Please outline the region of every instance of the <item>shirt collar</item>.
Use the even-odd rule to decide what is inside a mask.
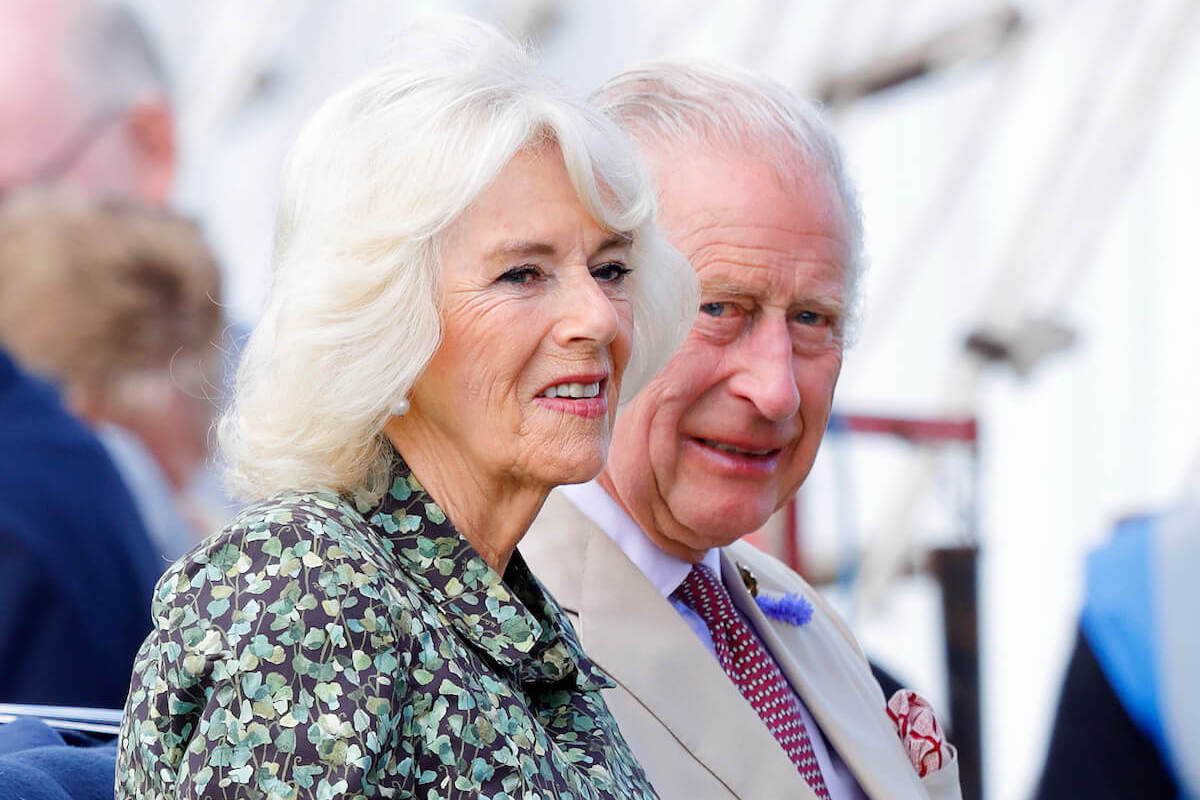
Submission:
[[[692,564],[663,551],[656,545],[599,483],[594,480],[586,483],[558,487],[560,492],[611,539],[652,583],[664,597],[669,597],[682,583],[692,568]],[[700,561],[721,577],[720,549],[711,548]]]
[[[584,689],[610,688],[613,684],[585,657],[562,609],[531,573],[519,553],[514,551],[503,578],[491,568],[474,547],[462,536],[398,454],[394,455],[388,492],[372,507],[365,511],[364,518],[391,543],[394,554],[406,564],[406,573],[420,592],[442,611],[462,637],[494,662],[515,670],[521,683],[556,683],[574,674],[576,685]]]

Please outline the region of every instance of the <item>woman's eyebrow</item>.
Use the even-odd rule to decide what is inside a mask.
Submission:
[[[485,259],[519,258],[537,256],[552,256],[557,253],[557,249],[553,243],[534,240],[511,240],[500,243],[486,254]],[[632,238],[629,234],[613,233],[600,242],[594,249],[594,254],[613,248],[627,246],[632,243]]]
[[[490,259],[537,256],[552,256],[557,252],[555,246],[549,243],[530,240],[517,240],[513,241],[503,242],[488,252],[485,258]]]
[[[598,244],[594,249],[593,253],[598,253],[606,250],[615,248],[626,247],[632,244],[633,237],[629,234],[617,233],[613,233]]]

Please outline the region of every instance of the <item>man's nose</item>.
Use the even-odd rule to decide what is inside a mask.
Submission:
[[[731,392],[753,404],[762,416],[773,421],[781,421],[793,417],[800,409],[800,397],[797,385],[792,345],[786,319],[760,319],[751,332],[738,343],[736,370],[729,382]]]
[[[558,345],[565,347],[575,343],[588,342],[604,346],[612,342],[617,334],[619,325],[616,311],[610,299],[585,268],[583,276],[576,276],[566,281],[559,300],[561,304],[559,321],[553,329]]]

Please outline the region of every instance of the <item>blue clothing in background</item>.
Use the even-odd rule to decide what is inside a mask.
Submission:
[[[1088,556],[1085,604],[1081,614],[1080,627],[1091,649],[1117,696],[1137,728],[1152,741],[1159,752],[1167,752],[1156,673],[1159,643],[1155,633],[1158,614],[1158,599],[1153,557],[1155,517],[1140,516],[1120,521],[1109,542]]]
[[[150,628],[149,607],[153,585],[167,564],[157,556],[131,497],[102,445],[91,431],[64,410],[54,388],[21,372],[5,353],[0,350],[0,701],[119,708],[124,704],[134,655]]]
[[[21,719],[6,725],[0,725],[0,797],[27,800],[111,800],[113,794],[116,748],[116,742],[102,743],[77,735],[67,737],[36,719]]]
[[[1110,540],[1088,557],[1085,601],[1075,648],[1067,670],[1036,800],[1083,797],[1092,800],[1168,800],[1200,798],[1200,695],[1196,679],[1200,672],[1200,627],[1195,620],[1200,610],[1200,495],[1164,513],[1133,518],[1120,523]]]

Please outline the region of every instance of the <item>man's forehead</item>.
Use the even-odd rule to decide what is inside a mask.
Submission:
[[[660,219],[669,236],[693,240],[692,246],[701,246],[706,239],[728,235],[752,247],[757,239],[772,240],[764,237],[772,228],[786,233],[831,238],[844,245],[848,238],[846,211],[836,184],[825,168],[800,165],[794,173],[783,179],[774,165],[751,155],[736,153],[698,152],[688,157],[665,150],[653,159],[660,203]],[[686,241],[676,241],[677,246],[685,250]]]

